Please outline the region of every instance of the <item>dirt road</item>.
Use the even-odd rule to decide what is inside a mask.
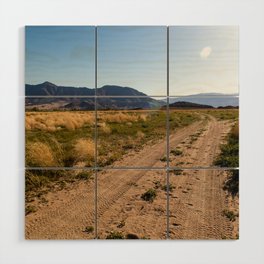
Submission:
[[[167,207],[166,178],[167,174],[165,170],[119,170],[112,169],[97,172],[98,192],[97,208],[98,212],[98,238],[104,238],[110,234],[114,235],[118,232],[124,235],[131,234],[140,238],[165,239],[167,232]],[[208,171],[192,172],[185,171],[181,177],[175,173],[170,172],[170,182],[173,186],[170,196],[169,231],[171,238],[187,238],[191,239],[206,238],[227,238],[232,236],[232,224],[222,215],[222,211],[229,205],[222,189],[222,183],[226,176],[224,173]],[[45,197],[48,202],[35,213],[29,214],[26,218],[26,239],[85,239],[94,238],[95,232],[89,227],[94,225],[95,214],[94,189],[94,181],[82,182],[71,189],[50,193]],[[210,166],[219,150],[219,146],[230,127],[230,123],[225,121],[218,121],[210,116],[207,122],[203,120],[173,132],[170,136],[170,142],[171,150],[177,147],[181,149],[182,155],[170,155],[170,166],[176,166],[180,163],[183,167],[194,166]],[[120,161],[116,162],[115,166],[156,167],[165,167],[166,161],[161,161],[166,152],[165,141],[161,141],[152,145],[145,146],[140,152],[127,154]],[[156,197],[153,202],[145,201],[140,197],[149,189],[155,190]],[[197,139],[193,140],[195,134]]]

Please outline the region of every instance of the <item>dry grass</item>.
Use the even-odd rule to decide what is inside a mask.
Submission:
[[[231,133],[233,136],[238,138],[239,136],[239,126],[237,122],[232,128]]]
[[[29,159],[32,165],[41,167],[44,166],[54,166],[58,165],[58,162],[56,158],[53,153],[52,149],[46,144],[41,142],[33,142],[35,143],[31,143],[27,144],[26,157],[28,161]]]
[[[106,134],[110,134],[112,131],[110,126],[104,122],[100,123],[99,122],[98,127],[101,129],[99,130]]]
[[[70,130],[74,130],[80,128],[84,126],[93,126],[95,123],[95,117],[93,112],[27,112],[26,117],[25,124],[26,130],[41,130],[51,132],[57,131],[63,128]]]
[[[75,159],[78,164],[80,164],[80,162],[86,162],[93,159],[95,154],[95,144],[93,140],[91,139],[86,139],[82,138],[77,140],[75,145],[74,148]]]
[[[118,123],[133,122],[142,121],[146,121],[148,116],[148,113],[141,113],[126,111],[111,111],[109,112],[100,112],[99,114],[100,120],[103,122]]]
[[[95,117],[93,112],[27,112],[26,117],[25,124],[26,130],[40,130],[50,132],[54,132],[60,130],[64,128],[70,130],[75,130],[84,126],[93,126],[95,123]],[[112,111],[110,112],[100,112],[100,121],[99,125],[103,132],[107,134],[111,134],[111,129],[107,123],[123,123],[127,122],[128,125],[140,121],[146,121],[150,113],[139,113],[127,111]]]

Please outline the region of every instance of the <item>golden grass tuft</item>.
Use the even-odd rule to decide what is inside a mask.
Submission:
[[[50,132],[54,132],[62,129],[73,130],[86,126],[94,126],[95,122],[95,117],[93,112],[62,112],[27,112],[26,115],[25,126],[26,130],[40,130]],[[148,113],[140,113],[128,111],[112,111],[108,112],[100,112],[100,124],[103,132],[107,134],[111,133],[111,128],[106,123],[125,123],[131,124],[134,122],[142,121],[146,121],[149,115]]]
[[[54,156],[52,149],[46,144],[41,142],[35,142],[33,143],[28,143],[26,149],[26,154],[27,164],[29,164],[31,166],[45,167],[48,166],[55,166],[59,164]]]
[[[74,148],[74,153],[76,162],[78,163],[84,161],[82,162],[86,162],[89,160],[93,159],[95,154],[95,144],[93,140],[91,139],[87,139],[81,138],[76,141]]]
[[[100,129],[100,131],[101,131],[106,134],[110,134],[112,132],[111,127],[104,122],[100,123],[98,125]]]
[[[139,117],[139,119],[143,121],[147,121],[147,119],[149,115],[150,114],[143,113],[145,114],[140,114]]]
[[[117,123],[132,122],[137,122],[141,120],[146,121],[148,114],[145,113],[139,114],[136,112],[117,111],[113,111],[109,112],[103,112],[99,113],[100,115],[100,120],[104,122]]]
[[[93,112],[89,112],[84,112],[27,112],[26,117],[25,124],[26,130],[41,130],[49,132],[54,132],[61,129],[65,128],[69,130],[75,130],[84,126],[93,126],[95,123],[95,117]]]

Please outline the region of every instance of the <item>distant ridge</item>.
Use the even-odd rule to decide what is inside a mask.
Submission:
[[[25,86],[25,92],[26,96],[95,96],[95,88],[80,87],[62,86],[58,86],[47,81],[40,84],[33,85],[27,84]],[[123,87],[115,85],[106,85],[97,89],[97,95],[112,96],[148,96],[141,92],[140,92],[133,88],[127,87]]]
[[[59,86],[47,81],[43,83],[34,85],[26,84],[25,89],[26,96],[29,96],[26,100],[26,109],[47,110],[65,109],[66,110],[90,110],[94,109],[94,101],[91,97],[95,95],[95,88],[63,86]],[[98,109],[146,109],[161,108],[166,104],[166,100],[157,100],[133,88],[114,85],[106,85],[97,89],[97,95],[102,96],[113,96],[110,98],[101,98],[97,100],[97,105]],[[179,108],[224,108],[228,109],[233,108],[238,108],[239,103],[238,94],[205,93],[207,94],[198,94],[185,96],[173,97],[169,98],[170,107]],[[65,98],[51,98],[54,96],[65,96]],[[36,98],[29,98],[31,96]],[[82,98],[78,98],[79,95]]]
[[[214,108],[214,107],[210,105],[206,105],[194,103],[183,101],[178,101],[180,102],[175,102],[169,105],[170,108],[180,108],[197,109],[201,108],[203,109]]]
[[[238,94],[231,94],[211,93],[200,93],[202,94],[186,95],[188,96],[171,97],[170,100],[170,104],[177,102],[183,101],[193,103],[204,105],[210,105],[216,108],[219,107],[228,107],[226,106],[234,107],[238,107],[239,105],[239,99]]]
[[[44,82],[44,83],[33,85],[26,84],[26,96],[34,96],[33,98],[27,97],[26,100],[26,109],[43,110],[94,110],[94,100],[90,97],[95,95],[95,89],[83,87],[76,87],[58,86],[49,82]],[[102,110],[115,109],[148,109],[159,108],[165,104],[165,102],[158,100],[156,100],[133,88],[114,85],[106,85],[97,89],[97,95],[102,96],[112,96],[111,98],[103,97],[97,100],[97,108]],[[52,96],[67,96],[64,98],[52,98]],[[84,97],[77,97],[82,96]]]
[[[219,106],[218,109],[237,109],[240,107],[238,106],[233,106],[227,105],[229,106]]]
[[[77,96],[90,96],[94,95],[94,89],[92,89],[84,87],[78,87],[78,88],[67,86],[58,86],[54,84],[47,81],[46,82],[39,84],[34,85],[26,84],[25,87],[25,92],[26,96],[72,96],[70,95]]]
[[[185,95],[182,97],[207,97],[205,96],[212,97],[220,97],[218,96],[223,97],[235,96],[239,96],[239,94],[237,93],[228,94],[222,93],[199,93],[197,94]]]

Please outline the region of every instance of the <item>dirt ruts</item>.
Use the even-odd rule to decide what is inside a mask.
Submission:
[[[154,170],[110,169],[97,173],[97,190],[98,234],[99,238],[104,238],[112,231],[119,232],[123,234],[134,234],[140,238],[165,239],[167,232],[167,201],[166,186],[167,174],[166,170]],[[205,170],[201,171],[183,171],[180,176],[170,171],[170,182],[173,187],[170,193],[169,206],[169,234],[172,239],[219,239],[232,237],[232,223],[221,213],[228,205],[222,185],[227,173],[216,171]],[[26,224],[25,235],[27,239],[91,239],[95,237],[95,230],[87,231],[86,227],[95,226],[95,179],[87,182],[81,182],[70,189],[47,193],[46,198],[48,202],[33,213],[26,216]],[[203,120],[177,130],[170,135],[170,149],[181,148],[182,155],[176,156],[170,155],[170,165],[175,166],[180,162],[186,166],[210,166],[218,153],[220,144],[231,127],[231,123],[226,121],[218,121],[211,116],[206,122]],[[164,167],[167,163],[160,160],[166,153],[166,138],[152,145],[146,145],[142,150],[125,155],[122,159],[113,165],[121,167],[129,166],[140,167]],[[141,195],[148,189],[155,189],[156,197],[152,203],[141,199]],[[198,131],[200,133],[190,146],[190,137]]]

